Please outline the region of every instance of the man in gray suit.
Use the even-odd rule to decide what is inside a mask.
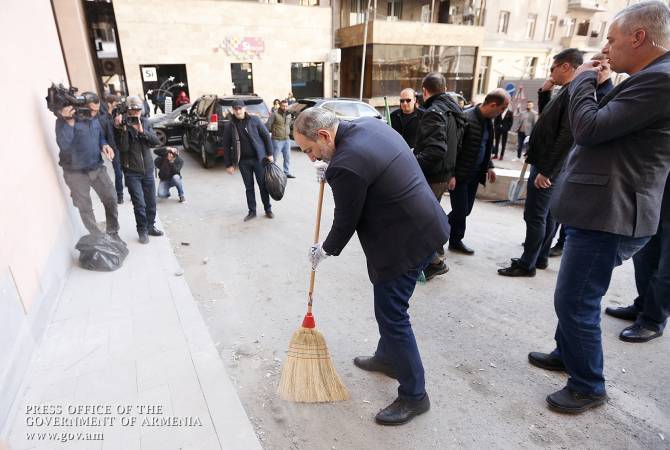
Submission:
[[[657,232],[665,183],[670,169],[670,102],[658,100],[670,98],[670,8],[660,0],[631,5],[616,15],[607,35],[608,42],[603,49],[614,71],[631,75],[598,102],[594,99],[600,62],[590,61],[580,66],[570,88],[570,121],[576,146],[569,157],[552,199],[552,214],[566,226],[567,239],[560,267],[554,298],[558,322],[555,336],[557,348],[549,354],[534,352],[529,354],[529,363],[548,370],[566,371],[569,376],[567,387],[546,397],[550,408],[562,413],[579,413],[606,402],[600,323],[600,302],[609,285],[613,268],[638,251]]]

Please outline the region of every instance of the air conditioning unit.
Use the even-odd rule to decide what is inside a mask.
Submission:
[[[101,71],[101,75],[108,76],[114,75],[121,72],[121,67],[120,62],[118,58],[110,58],[108,59],[101,59],[100,61]]]

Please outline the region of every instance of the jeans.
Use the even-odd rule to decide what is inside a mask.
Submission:
[[[68,185],[74,205],[78,210],[83,223],[89,233],[94,234],[100,233],[94,214],[92,201],[90,193],[91,187],[96,192],[104,207],[106,219],[106,231],[110,233],[119,231],[117,200],[115,196],[114,187],[104,165],[97,169],[86,172],[63,170],[64,181]]]
[[[523,132],[519,131],[517,133],[517,158],[521,158],[523,151],[523,144],[527,135]]]
[[[409,400],[422,400],[426,393],[425,386],[424,370],[415,338],[412,329],[408,312],[409,300],[413,293],[417,281],[422,271],[433,258],[432,254],[416,267],[391,280],[374,284],[374,303],[375,317],[378,324],[380,336],[375,356],[381,363],[393,367],[397,374],[400,385],[398,389],[398,397]]]
[[[125,175],[126,184],[132,201],[138,234],[143,234],[154,227],[156,214],[156,188],[153,173],[145,174],[130,172],[126,172]]]
[[[170,195],[169,191],[172,187],[176,187],[179,197],[184,197],[183,180],[180,174],[174,174],[170,180],[160,180],[158,188],[158,197],[163,198],[168,198]]]
[[[119,198],[123,198],[123,183],[124,177],[123,172],[121,167],[120,156],[117,152],[112,160],[112,165],[114,170],[115,176],[115,186],[118,199]]]
[[[448,216],[450,227],[450,242],[454,243],[462,240],[466,230],[466,218],[471,213],[475,200],[476,193],[479,185],[478,176],[469,182],[457,183],[455,189],[450,192],[450,200],[452,209]]]
[[[532,165],[527,185],[527,196],[524,207],[524,220],[526,223],[526,235],[524,251],[518,262],[520,266],[528,270],[534,269],[538,261],[547,260],[556,225],[549,211],[551,197],[553,190],[553,186],[539,189],[535,187],[534,183],[539,171]]]
[[[495,132],[495,138],[494,155],[498,157],[499,145],[502,140],[502,147],[500,150],[500,154],[499,159],[502,160],[504,156],[508,135],[507,131],[503,132]]]
[[[278,140],[272,139],[273,147],[273,157],[276,163],[278,163],[278,155],[281,153],[283,156],[283,169],[285,174],[289,175],[290,153],[290,139],[282,140]]]
[[[635,238],[603,232],[566,227],[566,240],[554,295],[554,305],[558,320],[555,336],[557,347],[551,354],[561,359],[564,363],[569,377],[567,385],[573,391],[584,394],[603,395],[605,390],[600,322],[600,303],[609,286],[613,269],[634,254],[645,245],[649,238]]]
[[[664,330],[667,320],[670,315],[670,222],[661,223],[657,233],[633,258],[635,270],[635,278],[638,294],[634,303],[639,312],[637,323],[650,330],[659,332]]]
[[[258,184],[262,201],[266,212],[270,212],[271,210],[270,197],[265,185],[264,172],[261,162],[257,159],[242,159],[239,163],[239,168],[246,190],[246,198],[249,212],[256,213],[256,202],[254,184],[254,175]]]

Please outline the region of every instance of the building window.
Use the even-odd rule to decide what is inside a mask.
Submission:
[[[567,22],[566,32],[565,36],[567,37],[571,37],[573,36],[576,24],[576,19],[572,18],[569,18]]]
[[[400,19],[401,15],[402,4],[401,0],[388,0],[387,5],[387,20],[394,21]]]
[[[522,78],[528,77],[530,79],[536,78],[535,77],[538,60],[538,57],[526,57],[524,61],[524,72]]]
[[[508,11],[500,11],[498,23],[498,33],[502,33],[507,34],[508,30],[509,23],[510,17],[510,12]]]
[[[600,30],[598,36],[598,37],[602,38],[607,36],[607,22],[603,21],[601,24]]]
[[[525,38],[531,40],[534,38],[537,20],[537,14],[529,14],[527,18],[526,25]]]
[[[361,24],[365,21],[365,9],[367,6],[367,0],[349,0],[350,2],[349,27],[350,26]]]
[[[557,22],[557,17],[555,16],[551,16],[547,25],[547,28],[545,36],[545,40],[552,40],[554,39]]]
[[[291,63],[291,91],[296,98],[317,97],[322,97],[324,94],[324,62],[316,63]]]
[[[251,94],[254,92],[253,87],[253,80],[252,63],[231,63],[231,74],[233,86],[233,95],[242,95]]]
[[[485,95],[488,91],[488,86],[490,77],[492,58],[493,57],[487,56],[481,58],[480,68],[478,76],[478,89],[477,91],[478,95]]]
[[[300,0],[300,3],[298,3],[302,6],[319,6],[319,0]]]
[[[577,27],[577,33],[575,33],[579,36],[588,36],[588,33],[590,25],[590,21],[588,20],[584,20],[579,23]]]

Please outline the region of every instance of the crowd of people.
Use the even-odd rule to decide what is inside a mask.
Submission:
[[[631,306],[605,309],[608,315],[635,322],[620,333],[621,340],[642,343],[661,336],[670,312],[670,193],[666,195],[670,165],[670,106],[658,99],[670,98],[670,7],[657,0],[631,5],[615,16],[602,52],[585,63],[580,49],[570,48],[555,54],[548,78],[538,93],[538,113],[531,101],[516,117],[510,108],[511,97],[503,88],[490,91],[481,103],[465,110],[446,92],[447,84],[442,73],[432,72],[422,79],[422,108],[413,89],[400,92],[400,108],[391,115],[391,127],[372,117],[344,123],[328,110],[313,107],[302,112],[292,125],[296,143],[317,167],[317,180],[329,182],[335,200],[334,222],[325,240],[309,248],[309,260],[314,270],[328,257],[339,255],[356,232],[366,256],[380,338],[373,356],[357,357],[353,364],[364,370],[381,372],[399,381],[398,398],[375,417],[382,425],[402,425],[430,408],[420,354],[409,319],[409,300],[422,273],[428,281],[447,272],[445,243],[450,251],[472,256],[476,252],[464,242],[467,219],[473,208],[478,187],[497,180],[493,160],[503,159],[509,131],[517,132],[517,157],[522,158],[524,140],[528,137],[526,161],[531,167],[523,216],[527,227],[523,253],[497,272],[504,277],[531,277],[547,266],[550,255],[562,256],[553,300],[558,321],[555,333],[556,347],[549,353],[529,352],[530,365],[568,373],[567,386],[547,396],[548,407],[563,413],[579,413],[606,402],[600,323],[600,302],[608,289],[613,269],[632,256],[638,295]],[[183,162],[175,148],[152,149],[160,144],[143,112],[145,106],[139,97],[127,97],[125,113],[116,113],[119,99],[109,95],[102,104],[94,93],[85,93],[91,117],[79,118],[71,105],[60,110],[56,130],[63,175],[87,231],[100,234],[93,212],[90,189],[96,191],[105,208],[107,233],[118,238],[119,227],[117,205],[123,202],[123,183],[130,193],[140,243],[163,234],[155,225],[157,198],[167,198],[174,187],[181,203],[185,201],[181,170]],[[291,179],[288,103],[295,101],[292,96],[278,101],[267,123],[248,113],[242,99],[232,102],[233,117],[221,131],[226,170],[232,174],[239,168],[246,189],[247,221],[256,218],[255,178],[267,219],[275,217],[263,177],[263,164],[283,156],[283,172]],[[112,161],[115,172],[114,185],[104,169],[102,155]],[[615,87],[610,80],[612,71],[629,76]],[[447,216],[439,201],[447,192],[452,208]],[[550,247],[559,223],[562,224],[558,245]],[[161,183],[156,190],[155,170]]]

